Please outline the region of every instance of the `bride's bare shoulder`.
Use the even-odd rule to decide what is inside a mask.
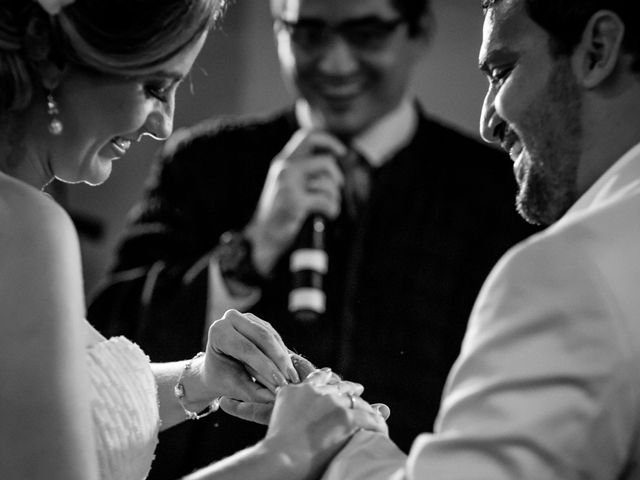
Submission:
[[[56,227],[63,228],[71,226],[71,222],[64,209],[48,195],[24,183],[4,175],[0,175],[0,213],[1,225],[11,225],[13,230],[21,228],[45,228]]]
[[[21,325],[25,333],[38,331],[41,336],[54,335],[59,328],[77,328],[68,322],[77,322],[84,314],[84,303],[79,242],[72,223],[65,211],[51,198],[36,189],[0,174],[0,304],[10,306],[11,315],[21,319]],[[6,315],[6,308],[0,316]]]
[[[31,249],[37,247],[56,249],[61,248],[66,244],[73,249],[77,243],[75,230],[69,217],[62,207],[47,195],[32,187],[5,175],[0,175],[0,230],[0,246],[5,255],[11,255],[17,250]]]

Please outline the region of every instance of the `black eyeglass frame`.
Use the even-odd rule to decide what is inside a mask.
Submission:
[[[274,24],[277,29],[286,31],[295,45],[308,52],[317,52],[327,47],[335,36],[339,36],[354,49],[366,52],[378,51],[386,47],[390,38],[402,24],[408,25],[408,19],[401,17],[390,20],[385,20],[375,17],[368,17],[349,20],[333,25],[315,19],[301,19],[297,21],[290,21],[277,16],[274,20]]]

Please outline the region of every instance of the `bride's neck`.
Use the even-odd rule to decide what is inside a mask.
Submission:
[[[53,176],[49,170],[45,152],[39,150],[37,142],[31,137],[27,126],[27,122],[21,121],[20,116],[11,116],[0,121],[0,171],[26,183],[38,189],[43,189],[52,180]]]

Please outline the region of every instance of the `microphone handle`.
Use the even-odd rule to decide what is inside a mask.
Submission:
[[[290,267],[292,286],[289,297],[289,310],[299,321],[316,321],[326,311],[326,295],[324,291],[324,278],[328,269],[328,257],[325,246],[326,219],[322,214],[312,213],[306,220],[301,229],[296,242],[296,246],[292,251],[290,259]]]

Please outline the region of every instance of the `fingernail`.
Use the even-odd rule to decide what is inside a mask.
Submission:
[[[300,378],[295,368],[289,367],[287,370],[289,376],[289,380],[294,383],[298,383],[300,382]]]
[[[287,380],[284,377],[280,372],[276,372],[272,374],[272,377],[274,381],[277,386],[284,386],[288,384]]]
[[[332,372],[331,368],[327,367],[323,367],[321,370],[322,372],[327,373],[332,373]]]

